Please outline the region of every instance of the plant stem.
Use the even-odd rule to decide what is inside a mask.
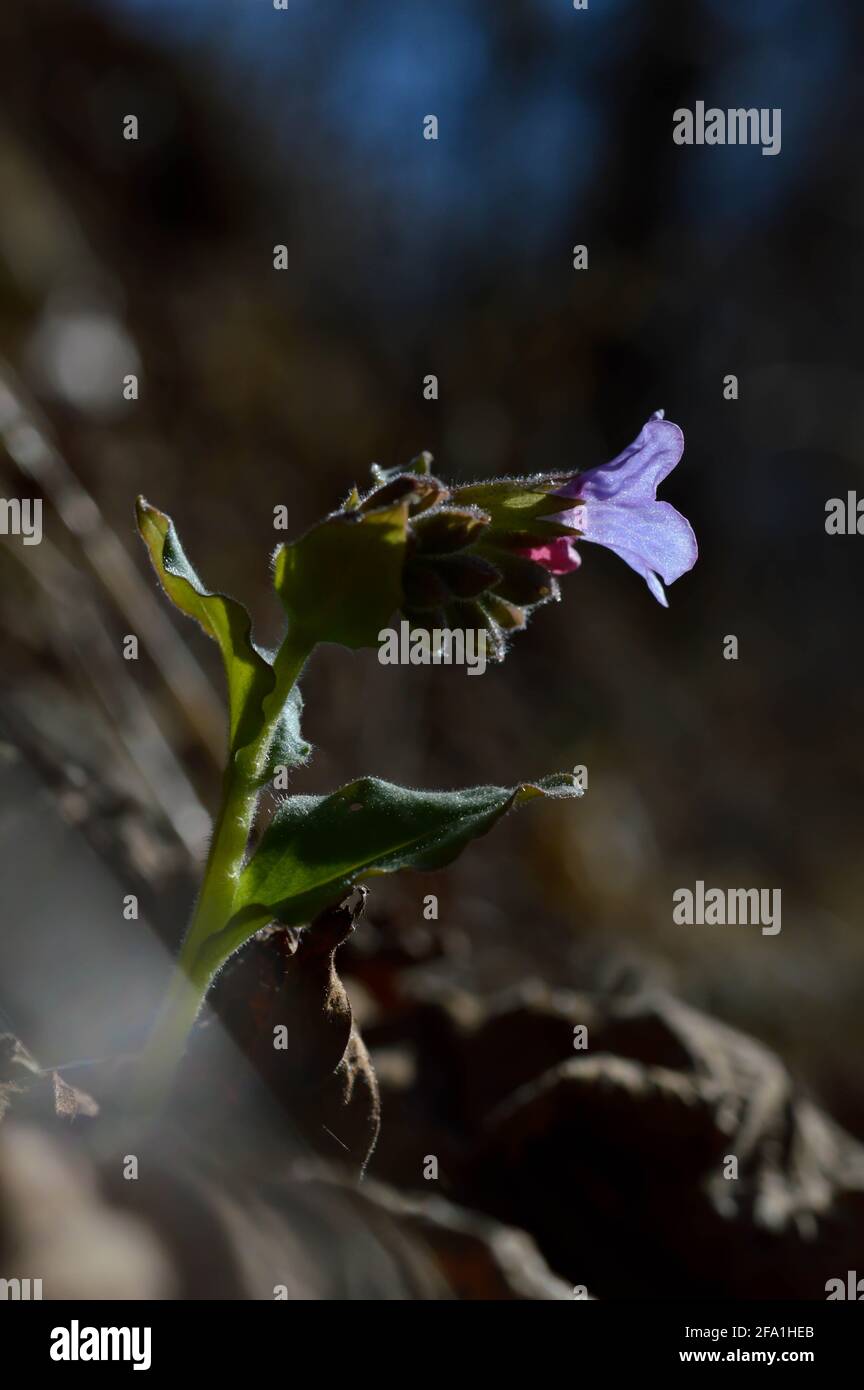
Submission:
[[[264,703],[262,727],[253,744],[230,756],[223,780],[221,805],[216,817],[201,888],[164,1003],[140,1058],[136,1103],[151,1107],[164,1097],[183,1052],[185,1040],[204,1001],[209,985],[224,961],[206,949],[206,943],[225,928],[230,921],[256,811],[269,750],[280,713],[314,645],[288,633],[274,661],[275,685]]]

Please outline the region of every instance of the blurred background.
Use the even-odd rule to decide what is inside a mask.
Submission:
[[[861,538],[825,535],[825,502],[861,485],[862,345],[861,5],[800,0],[608,0],[577,13],[568,0],[293,1],[281,12],[268,0],[6,0],[0,21],[0,496],[45,498],[43,544],[0,538],[0,897],[0,1018],[48,1063],[130,1047],[141,1037],[187,914],[219,782],[223,710],[217,651],[158,595],[132,524],[138,491],[172,515],[203,580],[246,601],[261,642],[275,641],[282,621],[268,582],[275,505],[285,505],[297,536],[380,464],[390,468],[429,448],[444,479],[591,467],[621,451],[657,407],[684,428],[687,452],[662,493],[693,521],[702,557],[661,608],[616,556],[585,545],[582,568],[481,682],[458,670],[381,668],[374,653],[318,652],[305,678],[305,731],[318,750],[294,787],[322,792],[364,772],[431,788],[516,780],[586,764],[589,793],[578,805],[531,808],[499,828],[444,874],[376,882],[364,931],[394,935],[442,976],[480,993],[535,976],[560,989],[659,985],[769,1043],[836,1118],[864,1137],[857,1061],[864,1043],[861,829]],[[673,145],[672,111],[706,104],[782,108],[782,153]],[[695,884],[782,889],[782,932],[672,925],[672,892]],[[423,919],[426,893],[439,894],[439,921]],[[588,246],[589,271],[573,270],[572,247]],[[273,271],[273,245],[288,246],[288,271]],[[125,635],[139,636],[139,661],[122,659]],[[123,919],[124,895],[139,897],[140,920]],[[123,140],[125,115],[139,117],[139,140]],[[439,140],[422,139],[426,114],[439,118]],[[439,399],[423,399],[423,377],[438,376]],[[723,399],[726,374],[738,375],[739,399]],[[138,400],[122,395],[128,373],[140,379]],[[726,636],[738,637],[738,660],[723,659]]]

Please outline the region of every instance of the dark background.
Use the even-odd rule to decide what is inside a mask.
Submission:
[[[440,893],[441,972],[481,990],[539,975],[558,987],[654,981],[770,1043],[837,1118],[864,1135],[857,1075],[862,1043],[860,538],[825,536],[825,501],[859,486],[861,429],[862,7],[853,0],[593,2],[585,13],[563,0],[376,0],[272,7],[270,1],[9,0],[0,21],[0,494],[46,497],[43,545],[0,545],[2,757],[0,1008],[45,1061],[109,1050],[139,1037],[155,998],[150,927],[170,943],[182,928],[219,775],[219,659],[204,637],[161,607],[132,527],[137,491],[172,514],[204,581],[246,601],[263,642],[277,638],[281,618],[267,581],[274,505],[285,504],[297,535],[366,479],[371,461],[393,467],[428,447],[445,479],[594,466],[620,451],[659,406],[685,430],[686,455],[662,493],[691,519],[702,551],[696,569],[670,589],[668,613],[611,553],[583,546],[583,567],[482,681],[455,670],[380,668],[373,653],[319,652],[305,680],[307,733],[319,750],[295,787],[322,791],[365,772],[428,787],[513,781],[586,763],[590,793],[580,804],[526,809],[441,876],[376,883],[369,921],[423,929],[422,895]],[[782,108],[782,153],[673,145],[672,111],[696,102]],[[781,888],[783,932],[672,925],[672,891],[702,878],[709,886]],[[119,905],[125,893],[140,893],[147,922],[125,923]],[[140,400],[122,400],[122,376],[140,373]],[[137,666],[120,658],[125,633],[141,642]],[[589,271],[572,270],[573,244],[588,244]],[[274,244],[288,245],[289,271],[273,272]],[[439,376],[440,400],[423,401],[425,374]],[[121,138],[126,113],[141,123],[137,144]],[[438,142],[421,138],[427,113],[439,117]],[[738,375],[740,399],[723,400],[725,374]],[[723,660],[725,635],[739,637],[739,660]]]

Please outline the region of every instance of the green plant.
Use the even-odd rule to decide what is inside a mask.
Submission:
[[[299,926],[347,894],[359,879],[406,869],[433,869],[445,865],[513,808],[538,797],[565,798],[582,795],[574,775],[561,774],[511,785],[438,792],[401,788],[368,776],[324,796],[292,796],[282,801],[252,854],[249,845],[260,797],[274,776],[302,764],[312,752],[300,729],[302,705],[297,679],[318,643],[379,648],[397,612],[411,633],[427,638],[427,655],[455,634],[473,631],[483,653],[500,662],[513,633],[523,628],[536,607],[558,596],[557,576],[579,566],[573,537],[609,544],[646,578],[653,592],[665,602],[655,568],[668,580],[677,577],[690,553],[690,526],[667,504],[654,501],[656,483],[680,458],[680,430],[653,416],[634,445],[610,464],[579,477],[556,475],[494,480],[451,489],[432,474],[426,453],[403,470],[373,470],[373,487],[363,496],[354,488],[343,506],[294,542],[280,546],[274,558],[274,586],[288,617],[287,633],[275,654],[266,653],[253,642],[249,615],[238,601],[206,589],[189,563],[170,518],[139,498],[138,527],[166,595],[220,645],[228,692],[228,745],[222,792],[200,891],[166,1003],[143,1055],[143,1090],[157,1093],[169,1078],[210,983],[223,964],[253,933],[272,920]],[[623,548],[599,533],[612,524],[637,539]]]

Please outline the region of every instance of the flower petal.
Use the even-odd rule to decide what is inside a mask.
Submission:
[[[662,584],[656,573],[644,562],[638,554],[618,546],[610,545],[608,548],[644,578],[651,593],[662,606],[668,608],[669,604]]]
[[[659,485],[680,461],[684,446],[683,433],[677,425],[663,418],[662,412],[655,412],[631,445],[610,462],[578,475],[554,495],[598,501],[626,500],[633,503],[653,500]]]
[[[659,502],[637,505],[625,505],[618,501],[610,503],[595,503],[587,507],[580,540],[597,543],[638,557],[642,563],[661,575],[666,584],[670,584],[692,568],[698,556],[696,539],[689,522],[669,503]],[[634,569],[638,567],[628,559]]]
[[[603,545],[612,550],[645,579],[656,600],[668,607],[660,576],[668,585],[694,566],[699,553],[690,523],[670,504],[656,501],[656,488],[678,463],[683,452],[683,435],[679,427],[665,420],[661,411],[651,417],[633,444],[609,463],[577,476],[554,495],[579,501],[576,506],[549,518],[581,533],[578,539]]]
[[[561,575],[572,572],[579,568],[581,560],[572,540],[568,537],[559,537],[552,540],[548,544],[520,549],[520,554],[543,566],[553,575]]]

